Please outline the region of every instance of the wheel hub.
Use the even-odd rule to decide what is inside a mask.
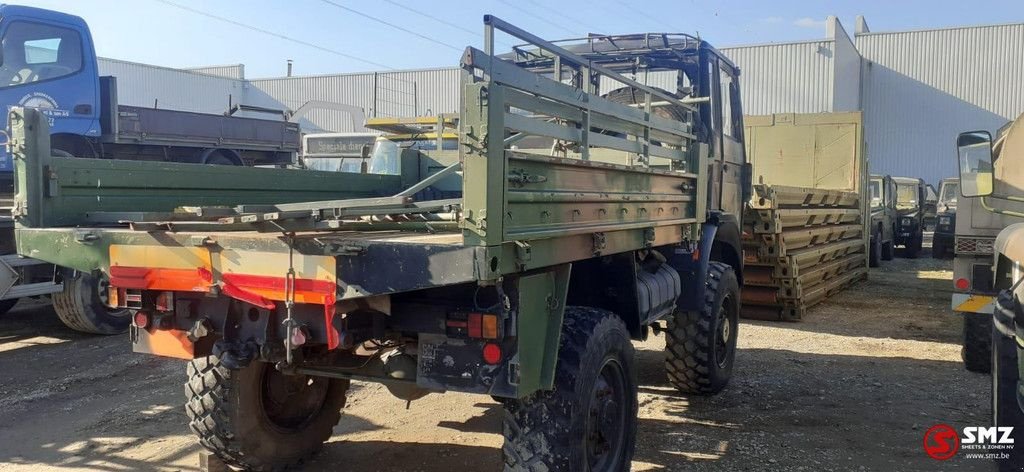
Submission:
[[[283,430],[299,430],[320,411],[326,399],[329,383],[329,379],[299,375],[284,375],[267,363],[263,376],[262,401],[263,411],[267,418],[277,427]]]
[[[733,331],[729,315],[732,301],[728,296],[723,300],[718,312],[716,322],[718,327],[716,333],[714,358],[716,363],[720,368],[724,368],[727,364],[729,359],[729,350]]]
[[[624,375],[621,365],[613,359],[607,359],[595,383],[591,396],[586,428],[586,459],[592,472],[613,470],[621,460],[624,448],[626,424],[626,397]]]

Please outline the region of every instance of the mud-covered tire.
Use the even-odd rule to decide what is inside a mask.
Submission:
[[[731,266],[717,262],[710,262],[702,311],[677,311],[668,318],[668,327],[666,332],[665,365],[670,384],[684,393],[708,395],[718,393],[727,385],[731,377],[735,359],[740,299],[739,288],[735,273]]]
[[[881,258],[884,261],[890,261],[894,259],[895,250],[893,241],[890,240],[882,245]]]
[[[19,299],[15,298],[15,299],[0,300],[0,315],[3,315],[10,311],[17,303]]]
[[[63,277],[64,289],[52,296],[53,306],[59,318],[68,328],[85,333],[109,335],[123,333],[128,329],[131,321],[131,310],[125,309],[112,309],[107,306],[101,296],[100,286],[103,279],[97,275],[77,271],[65,270]]]
[[[276,371],[271,364],[254,361],[241,370],[227,369],[215,355],[191,361],[187,368],[188,380],[185,385],[186,401],[185,409],[190,428],[198,437],[200,444],[227,464],[244,470],[261,471],[279,470],[300,464],[321,448],[340,419],[349,382],[345,380],[300,376],[286,376]],[[270,412],[274,405],[290,405],[301,410],[290,415],[285,412]],[[298,398],[275,396],[272,392],[285,392],[299,389]],[[282,403],[280,398],[291,399]],[[294,382],[283,386],[282,382]]]
[[[963,321],[963,331],[961,355],[965,368],[969,371],[981,373],[989,373],[992,366],[992,349],[991,342],[992,316],[988,314],[970,313],[961,313]]]
[[[881,233],[877,231],[870,244],[869,263],[869,267],[879,267],[882,256],[882,250]]]
[[[1024,431],[1024,417],[1017,399],[1017,388],[1019,376],[1018,367],[1018,349],[1014,336],[1004,335],[993,322],[992,341],[991,403],[994,426],[1013,427],[1012,436],[1015,444],[1020,443],[1020,438],[1024,437],[1020,431]],[[1008,453],[1010,457],[996,460],[1001,472],[1024,470],[1024,449],[1015,447],[1009,450],[999,451]],[[1004,314],[1019,313],[1011,294],[1005,291],[997,298],[997,303]],[[1009,329],[1013,329],[1013,317],[1003,323]]]
[[[553,390],[534,393],[522,399],[504,399],[503,441],[504,472],[536,472],[573,471],[616,472],[629,470],[635,446],[637,403],[637,381],[633,347],[628,330],[622,320],[612,312],[584,307],[566,307]],[[604,462],[596,462],[590,453],[607,446]],[[590,427],[604,425],[597,435]],[[597,438],[596,445],[587,438]]]

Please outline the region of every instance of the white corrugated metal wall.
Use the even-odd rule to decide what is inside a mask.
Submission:
[[[184,68],[183,70],[233,79],[245,79],[245,71],[244,64],[230,64],[226,65],[205,66]]]
[[[247,96],[250,86],[246,81],[215,76],[182,70],[105,58],[99,58],[99,71],[101,76],[114,76],[118,78],[118,99],[120,104],[135,106],[164,108],[206,113],[224,113],[229,107],[229,98],[236,103],[250,103]]]
[[[934,184],[940,179],[956,175],[955,138],[959,132],[978,129],[995,130],[1024,111],[1024,89],[1020,81],[1024,74],[1024,24],[888,33],[869,33],[856,36],[857,47],[864,59],[864,104],[866,133],[872,172],[904,176],[919,176]]]
[[[722,53],[731,59],[740,69],[740,88],[744,113],[755,115],[783,112],[808,113],[831,111],[833,94],[833,70],[834,40],[775,44],[720,49]]]

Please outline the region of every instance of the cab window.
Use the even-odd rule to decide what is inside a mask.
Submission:
[[[83,67],[82,41],[77,31],[67,28],[30,22],[16,21],[9,24],[4,33],[2,40],[2,56],[0,56],[0,87],[10,87],[59,78],[77,73]]]

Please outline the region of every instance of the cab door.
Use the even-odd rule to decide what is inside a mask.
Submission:
[[[713,167],[711,178],[719,185],[711,187],[718,192],[712,192],[713,208],[721,209],[722,213],[740,216],[745,202],[750,196],[750,170],[746,160],[742,114],[738,81],[738,70],[716,56],[709,54],[708,79],[712,86],[710,90],[711,104],[711,113],[713,121]]]
[[[98,121],[98,75],[93,48],[87,31],[77,26],[43,18],[12,16],[3,18],[0,28],[2,47],[0,59],[0,98],[7,107],[20,106],[40,109],[48,117],[52,134],[65,133],[98,137],[100,133]],[[0,171],[11,164],[6,159],[0,166]]]

